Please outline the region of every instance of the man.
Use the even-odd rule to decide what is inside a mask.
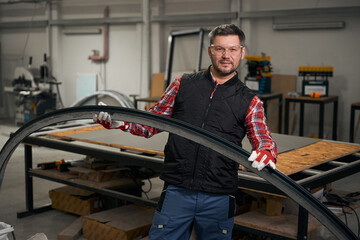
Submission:
[[[209,33],[210,43],[208,51],[212,64],[207,70],[191,74],[185,74],[176,78],[169,86],[157,104],[150,111],[154,113],[163,115],[181,120],[202,128],[218,135],[240,146],[243,139],[246,134],[254,150],[248,160],[253,162],[252,166],[260,170],[267,165],[275,169],[275,164],[277,156],[277,149],[266,123],[262,102],[239,80],[236,70],[245,55],[244,41],[246,36],[238,27],[232,24],[225,24],[215,28]],[[170,134],[164,151],[165,157],[163,170],[160,177],[164,182],[164,186],[152,224],[149,239],[189,239],[193,227],[198,239],[230,239],[234,221],[235,203],[235,195],[238,185],[237,181],[238,164],[213,150],[174,134]],[[160,130],[138,124],[113,121],[108,113],[101,112],[99,116],[95,115],[94,120],[109,129],[118,128],[133,134],[150,137]]]

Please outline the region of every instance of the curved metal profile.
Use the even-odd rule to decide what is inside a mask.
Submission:
[[[77,107],[82,106],[88,101],[98,96],[107,96],[113,99],[118,102],[121,107],[134,108],[135,108],[134,103],[125,95],[119,92],[112,90],[105,90],[101,91],[98,91],[89,95],[88,95],[81,99],[75,102],[70,106],[73,107]]]
[[[0,188],[7,163],[16,147],[26,137],[32,133],[46,126],[64,121],[86,119],[92,118],[92,116],[100,111],[105,111],[112,114],[112,119],[138,123],[151,126],[183,137],[197,142],[207,147],[211,148],[252,170],[251,164],[247,160],[249,153],[238,146],[218,136],[199,128],[172,118],[165,117],[146,112],[133,109],[105,106],[85,106],[87,107],[70,108],[62,109],[42,116],[27,123],[12,135],[0,152]],[[335,215],[325,206],[316,199],[307,191],[285,175],[278,171],[267,167],[260,171],[253,171],[258,175],[266,180],[278,188],[313,215],[321,223],[339,239],[358,239],[354,233]]]

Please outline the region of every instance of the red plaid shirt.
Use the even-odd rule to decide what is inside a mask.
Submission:
[[[272,139],[269,128],[266,124],[266,119],[264,114],[264,110],[262,101],[256,96],[252,100],[247,111],[246,122],[245,121],[246,126],[247,136],[252,146],[253,150],[269,150],[276,160],[277,157],[277,148],[275,143]],[[171,117],[173,113],[174,102],[180,85],[181,80],[181,76],[178,76],[169,86],[156,105],[149,110],[151,112],[169,117]],[[130,133],[148,138],[159,132],[159,130],[155,128],[138,124],[132,123],[126,123],[126,125],[122,127],[123,131],[130,132]]]

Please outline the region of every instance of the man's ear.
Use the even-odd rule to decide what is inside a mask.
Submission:
[[[242,61],[245,57],[246,53],[246,49],[244,46],[241,50],[241,59]]]
[[[212,55],[211,51],[211,47],[209,45],[208,48],[208,54],[210,58]]]

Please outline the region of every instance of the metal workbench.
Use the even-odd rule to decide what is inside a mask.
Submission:
[[[97,144],[79,139],[95,139],[100,142],[114,143],[122,145],[134,145],[155,151],[155,152],[162,151],[167,139],[167,133],[163,133],[156,135],[151,139],[147,139],[135,136],[116,130],[98,130],[95,132],[88,132],[76,134],[70,136],[80,141],[70,141],[62,139],[47,138],[47,134],[87,126],[85,123],[78,124],[69,124],[66,126],[54,126],[33,134],[23,140],[25,151],[25,169],[26,209],[24,212],[18,213],[18,217],[23,217],[50,209],[52,206],[46,206],[39,208],[34,208],[33,191],[33,177],[37,177],[92,191],[101,194],[150,206],[156,206],[156,202],[150,200],[116,191],[107,189],[100,189],[77,183],[70,180],[66,180],[37,173],[32,168],[32,146],[35,145],[80,154],[88,155],[122,163],[122,164],[150,168],[160,173],[163,163],[163,158],[161,154],[144,154],[144,152],[128,151],[121,149]],[[309,190],[316,188],[340,179],[360,171],[360,156],[355,153],[294,173],[288,176],[304,187]],[[239,171],[239,187],[273,194],[284,195],[281,191],[257,175],[249,171]],[[283,153],[309,145],[320,141],[315,139],[278,134],[272,134],[279,147],[279,153]],[[299,208],[297,239],[304,239],[307,235],[308,212],[303,208]],[[244,230],[257,232],[265,235],[274,236],[271,233],[254,228],[250,229],[245,226],[237,226]],[[251,148],[246,138],[243,143],[243,149],[250,151]],[[294,239],[290,237],[287,239]]]

